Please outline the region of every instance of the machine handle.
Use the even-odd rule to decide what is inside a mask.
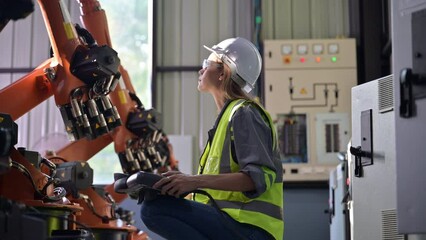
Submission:
[[[356,177],[363,177],[363,172],[362,157],[366,157],[368,154],[360,148],[362,147],[360,146],[356,147],[352,147],[351,145],[350,150],[351,154],[355,156],[355,166],[354,173]]]
[[[423,75],[413,73],[411,68],[403,68],[400,73],[400,116],[404,118],[409,118],[415,116],[415,99],[424,98],[424,95],[418,93],[421,91],[419,86],[423,86],[426,85],[426,77],[422,76]]]

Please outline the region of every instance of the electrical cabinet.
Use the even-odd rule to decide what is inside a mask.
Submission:
[[[381,239],[404,240],[403,236],[397,233],[396,176],[395,145],[395,131],[394,102],[393,77],[391,75],[352,88],[352,132],[351,147],[360,150],[359,159],[357,160],[353,150],[348,152],[349,159],[350,189],[352,240]]]
[[[426,0],[408,0],[404,1],[390,1],[392,9],[392,48],[396,106],[395,117],[396,146],[397,202],[398,231],[408,235],[408,239],[421,239],[426,239],[426,192],[425,188],[426,178],[426,150],[425,146],[426,134],[426,50],[426,32],[424,31],[426,23]]]
[[[281,156],[284,172],[284,181],[328,181],[329,173],[338,164],[337,153],[344,152],[351,135],[350,122],[350,89],[357,84],[356,53],[355,39],[308,39],[304,40],[264,40],[264,74],[265,106],[274,120],[278,131]]]
[[[350,221],[348,207],[346,200],[348,197],[348,163],[347,159],[346,154],[342,154],[340,160],[342,161],[335,169],[330,172],[329,185],[329,209],[328,209],[330,228],[330,240],[350,240]]]

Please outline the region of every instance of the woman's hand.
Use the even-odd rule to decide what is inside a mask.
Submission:
[[[165,177],[152,186],[155,188],[160,189],[162,194],[169,195],[177,197],[181,197],[196,189],[201,188],[229,191],[252,191],[256,190],[255,185],[253,181],[249,176],[244,173],[240,172],[236,173],[229,173],[212,175],[208,174],[198,175],[190,175],[184,174],[178,171],[171,171],[161,174]]]
[[[178,171],[169,171],[162,174],[163,178],[152,186],[157,189],[161,189],[161,193],[164,195],[168,195],[177,197],[182,197],[192,191],[198,188],[196,178],[191,175],[184,174]]]

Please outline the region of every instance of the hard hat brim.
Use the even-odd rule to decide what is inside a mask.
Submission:
[[[213,49],[213,46],[212,48],[205,45],[203,45],[204,48],[213,53],[220,59],[222,58],[221,54],[223,54],[223,51],[222,51],[218,49]]]

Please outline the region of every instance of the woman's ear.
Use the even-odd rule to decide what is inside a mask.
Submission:
[[[221,71],[219,78],[220,81],[224,80],[224,74],[225,76],[224,71]]]

